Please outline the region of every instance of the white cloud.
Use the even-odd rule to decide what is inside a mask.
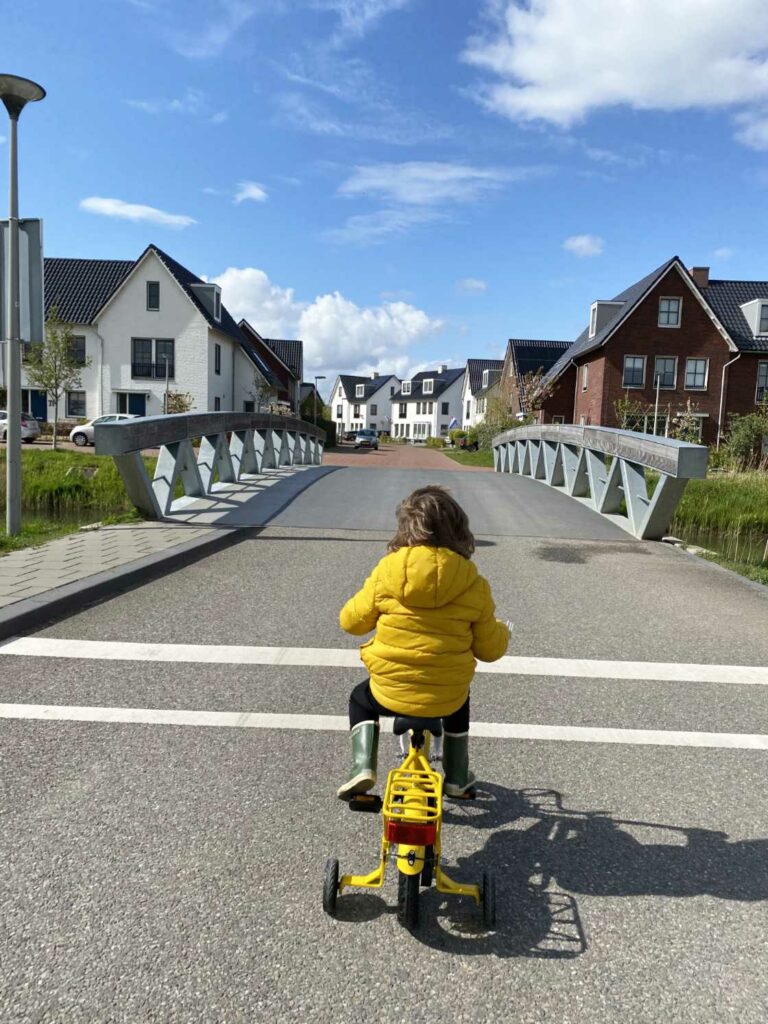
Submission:
[[[443,215],[436,211],[425,209],[382,209],[369,214],[354,215],[347,218],[343,226],[326,232],[324,237],[333,242],[360,244],[364,245],[382,243],[392,236],[405,235],[413,226],[443,219]]]
[[[274,284],[263,270],[251,267],[241,268],[230,267],[213,280],[221,286],[223,301],[235,318],[245,317],[264,337],[299,337],[304,341],[305,366],[308,371],[348,372],[360,369],[403,372],[412,360],[409,348],[443,328],[442,322],[410,304],[402,301],[386,302],[374,307],[360,307],[337,291],[319,296],[310,302],[297,300],[293,289]]]
[[[738,127],[735,136],[737,140],[750,148],[760,151],[768,151],[768,111],[764,109],[738,114],[735,118],[735,122]]]
[[[426,141],[450,138],[454,130],[449,126],[428,120],[418,114],[400,110],[388,103],[370,104],[370,115],[352,119],[335,115],[324,104],[313,101],[296,92],[287,92],[274,97],[278,110],[277,120],[279,125],[286,125],[316,135],[337,138],[348,138],[360,141],[374,141],[392,145],[403,146],[422,144]]]
[[[707,0],[647,0],[622,4],[611,0],[532,0],[524,5],[508,0],[494,0],[490,8],[493,26],[489,33],[469,39],[463,58],[495,77],[478,87],[477,97],[489,108],[519,122],[540,119],[567,127],[597,109],[625,105],[639,110],[750,109],[768,102],[768,28],[764,0]],[[757,148],[768,148],[768,115],[750,112],[739,134],[740,140]]]
[[[501,189],[505,183],[533,176],[542,170],[535,168],[479,168],[461,164],[441,162],[387,163],[357,166],[351,176],[338,188],[341,195],[364,195],[383,199],[389,202],[411,205],[432,206],[448,202],[473,202]]]
[[[197,223],[193,218],[185,215],[172,214],[147,205],[129,203],[119,199],[92,196],[81,200],[79,207],[85,211],[110,217],[138,222],[148,222],[175,228],[184,228]]]
[[[731,259],[734,254],[734,250],[729,247],[720,247],[713,251],[713,258],[719,261],[725,261]]]
[[[182,56],[193,59],[203,59],[218,56],[236,34],[257,13],[258,3],[253,0],[217,0],[211,5],[211,17],[207,24],[201,22],[195,17],[186,17],[192,28],[172,32],[171,41],[174,48]]]
[[[480,294],[485,292],[488,286],[486,281],[480,279],[468,277],[457,280],[456,285],[456,289],[460,292],[466,294]]]
[[[604,246],[604,240],[600,237],[588,234],[583,234],[568,237],[563,243],[562,248],[580,258],[591,257],[599,255],[603,252]]]
[[[339,25],[332,41],[339,45],[355,39],[360,39],[369,31],[387,14],[404,8],[410,4],[412,0],[315,0],[314,6],[323,10],[333,11],[338,15]]]
[[[212,113],[212,106],[206,94],[201,90],[189,86],[182,96],[170,99],[160,98],[145,100],[129,99],[125,101],[126,105],[151,115],[174,114],[205,118],[210,122],[216,124],[222,123],[228,119],[228,111],[222,110]]]
[[[258,183],[251,181],[243,181],[238,184],[238,189],[233,200],[236,205],[246,200],[253,200],[259,202],[264,202],[268,198],[266,190]]]

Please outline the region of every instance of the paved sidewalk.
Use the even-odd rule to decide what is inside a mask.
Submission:
[[[490,467],[463,465],[446,456],[438,449],[408,444],[402,445],[382,445],[378,451],[367,449],[356,449],[350,444],[324,451],[323,466],[338,466],[360,468],[389,469],[418,469],[465,472],[494,472]]]
[[[0,559],[0,609],[15,603],[68,584],[80,581],[107,570],[114,570],[133,562],[171,549],[217,532],[205,527],[180,527],[175,524],[153,523],[143,523],[111,526],[74,533],[37,547],[14,552]]]

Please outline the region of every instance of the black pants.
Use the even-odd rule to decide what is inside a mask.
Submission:
[[[349,707],[350,730],[362,722],[372,720],[378,722],[379,716],[394,717],[396,713],[381,705],[373,696],[368,678],[355,687],[350,694]],[[461,734],[469,732],[469,723],[470,701],[468,696],[464,704],[455,712],[442,718],[445,731],[452,734]]]

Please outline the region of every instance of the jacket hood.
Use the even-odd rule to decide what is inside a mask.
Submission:
[[[421,608],[439,608],[453,602],[475,582],[478,572],[473,562],[447,548],[421,545],[401,549],[388,555],[381,561],[379,578],[386,592],[406,606]]]

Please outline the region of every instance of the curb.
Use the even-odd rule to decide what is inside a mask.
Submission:
[[[242,541],[249,533],[248,528],[212,528],[213,536],[200,538],[180,544],[169,551],[156,553],[134,560],[114,569],[103,571],[32,597],[26,598],[0,610],[0,641],[29,630],[37,631],[55,620],[80,612],[90,605],[147,582]]]

